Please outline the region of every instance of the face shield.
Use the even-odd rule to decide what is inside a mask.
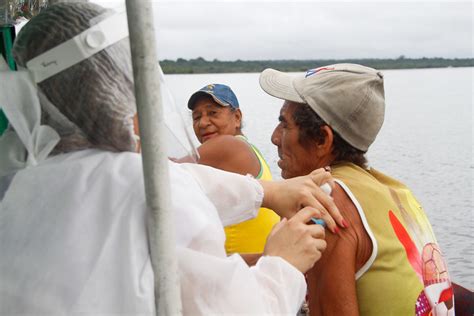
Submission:
[[[1,81],[8,80],[8,84],[2,86],[0,101],[11,127],[6,138],[17,139],[6,141],[0,138],[0,174],[7,169],[19,169],[20,164],[31,165],[44,159],[50,154],[57,154],[90,148],[94,148],[117,152],[137,150],[139,139],[135,134],[133,120],[136,113],[133,78],[126,12],[120,9],[110,10],[91,3],[60,3],[45,9],[23,27],[14,44],[13,53],[20,69],[17,73],[3,71]],[[163,91],[161,99],[165,115],[164,121],[155,124],[164,124],[166,132],[166,151],[169,157],[178,158],[185,156],[196,157],[196,152],[180,114],[176,109],[161,72],[159,79]],[[23,145],[23,154],[19,149],[19,143]]]

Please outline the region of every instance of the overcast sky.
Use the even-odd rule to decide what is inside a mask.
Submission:
[[[300,59],[383,58],[396,58],[402,55],[415,58],[426,57],[464,58],[473,57],[473,2],[433,1],[375,1],[371,2],[361,1],[231,1],[175,1],[155,1],[154,6],[158,45],[158,52],[160,59],[194,58],[202,57],[208,60],[216,59],[223,60]],[[109,6],[122,0],[93,0],[97,2]]]

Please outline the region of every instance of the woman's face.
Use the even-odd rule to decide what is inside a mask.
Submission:
[[[233,110],[228,106],[223,106],[214,101],[214,98],[205,96],[198,99],[195,104],[193,111],[192,110],[193,126],[194,132],[200,143],[203,143],[219,135],[237,135],[240,133],[241,121],[242,116],[240,109]]]

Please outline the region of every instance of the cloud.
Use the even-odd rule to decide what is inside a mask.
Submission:
[[[472,2],[424,1],[420,2],[402,1],[379,1],[375,2],[345,1],[330,2],[314,1],[154,1],[154,7],[159,55],[161,59],[192,58],[203,57],[209,60],[217,58],[221,60],[292,59],[373,58],[395,58],[401,55],[409,57],[468,57],[473,58]]]

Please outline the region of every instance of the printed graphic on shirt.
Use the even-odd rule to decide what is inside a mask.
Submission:
[[[391,225],[398,239],[404,248],[409,262],[424,287],[423,291],[419,294],[416,304],[415,311],[417,316],[430,315],[454,315],[454,300],[453,291],[446,264],[431,228],[427,225],[428,221],[424,216],[422,212],[417,212],[421,207],[409,191],[405,192],[411,210],[406,210],[400,201],[399,197],[393,189],[389,189],[393,198],[399,209],[402,218],[400,220],[391,209],[388,214]]]

